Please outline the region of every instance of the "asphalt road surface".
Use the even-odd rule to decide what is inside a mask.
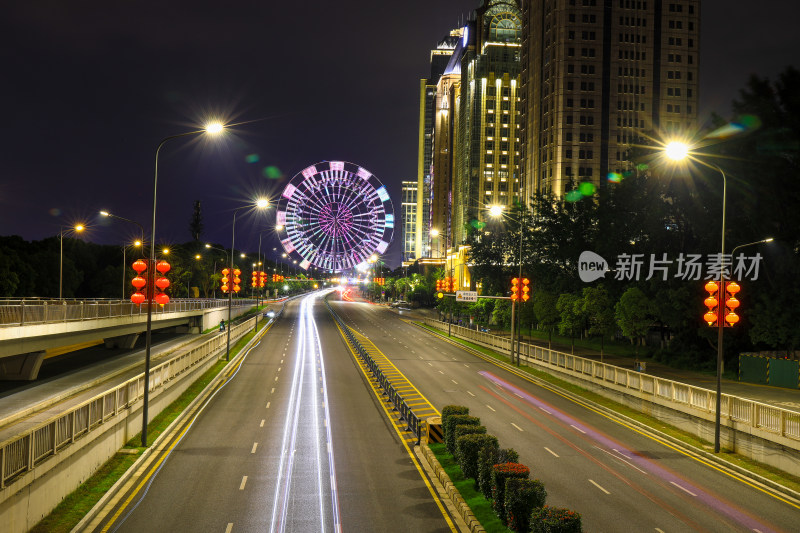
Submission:
[[[244,359],[236,374],[216,393],[153,475],[143,473],[137,488],[123,498],[113,513],[96,530],[132,532],[153,531],[233,532],[242,531],[404,531],[441,532],[453,530],[367,384],[323,303],[314,294],[288,304],[285,312]]]
[[[647,433],[614,420],[601,412],[575,402],[557,391],[523,378],[404,321],[393,311],[366,303],[336,302],[331,306],[345,321],[370,339],[437,409],[449,404],[467,405],[472,415],[480,417],[488,432],[497,436],[501,447],[513,447],[520,453],[520,461],[531,468],[531,477],[542,480],[548,492],[548,504],[572,509],[581,513],[585,531],[645,531],[668,532],[691,531],[800,531],[800,503],[792,501],[658,439]]]

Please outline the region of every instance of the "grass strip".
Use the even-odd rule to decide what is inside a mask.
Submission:
[[[563,380],[544,371],[523,365],[517,369],[592,402],[600,405],[670,436],[691,447],[709,452],[713,451],[713,444],[707,441],[660,420],[576,385]],[[800,492],[800,478],[771,466],[758,462],[727,449],[723,449],[719,455],[725,460],[748,471],[780,484],[792,490]],[[499,361],[508,363],[510,359],[485,347],[450,336],[449,340],[463,345]],[[440,330],[420,323],[420,326],[440,335]]]
[[[460,467],[452,456],[446,449],[445,445],[441,443],[428,443],[429,447],[477,519],[488,533],[506,533],[511,532],[501,521],[494,511],[491,502],[485,499],[482,493],[475,488],[475,481],[464,477]]]
[[[122,451],[116,454],[79,487],[58,504],[54,510],[29,531],[33,533],[69,533],[104,495],[125,473],[138,458],[145,448],[140,446],[142,433],[138,433],[126,443]],[[154,418],[148,425],[148,440],[151,445],[205,388],[227,365],[227,361],[219,360],[210,368],[173,402]],[[231,350],[232,360],[255,334],[252,330],[241,338]],[[266,321],[259,324],[259,331],[266,325]]]

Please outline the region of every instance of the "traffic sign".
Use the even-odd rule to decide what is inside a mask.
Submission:
[[[456,302],[476,302],[478,298],[478,294],[477,291],[456,291]]]

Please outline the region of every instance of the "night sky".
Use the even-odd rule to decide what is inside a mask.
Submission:
[[[266,193],[276,199],[288,179],[308,165],[325,160],[352,161],[372,171],[390,190],[397,215],[400,211],[400,181],[416,179],[419,79],[428,75],[430,49],[451,29],[460,25],[479,0],[410,0],[392,3],[372,0],[275,2],[256,1],[80,2],[18,0],[4,6],[0,26],[0,92],[4,110],[0,136],[0,235],[19,235],[30,241],[58,234],[59,226],[85,221],[91,229],[82,237],[97,243],[120,244],[138,231],[133,225],[97,217],[100,208],[150,226],[155,148],[163,137],[195,129],[211,117],[244,124],[216,141],[204,136],[170,141],[162,150],[159,162],[157,240],[166,244],[190,241],[189,224],[194,200],[201,200],[205,226],[203,240],[229,245],[233,210]],[[701,4],[701,113],[728,115],[729,105],[752,72],[773,78],[787,65],[799,65],[800,39],[795,28],[799,10],[796,0],[771,0],[762,6],[743,0],[704,0]],[[236,248],[254,252],[264,230],[263,251],[279,245],[273,240],[274,210],[263,214],[238,213]],[[399,264],[399,226],[387,262]]]

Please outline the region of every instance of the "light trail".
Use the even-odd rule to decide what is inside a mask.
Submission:
[[[318,293],[302,299],[299,310],[297,343],[290,397],[286,409],[286,417],[275,491],[270,532],[281,532],[299,529],[341,532],[341,525],[332,441],[327,388],[322,347],[317,327],[313,315],[314,300],[318,297]],[[310,500],[315,494],[317,503],[312,506]],[[309,513],[312,508],[317,511]]]

